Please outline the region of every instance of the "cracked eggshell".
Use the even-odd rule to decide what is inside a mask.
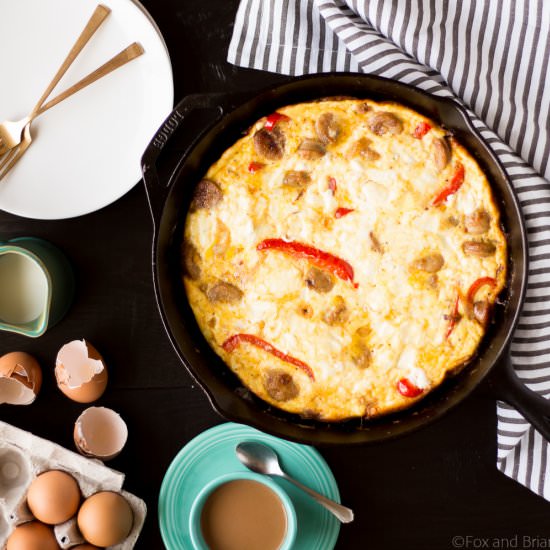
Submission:
[[[75,340],[66,344],[59,350],[56,361],[55,374],[59,389],[68,397],[74,401],[81,403],[89,403],[99,399],[106,389],[108,378],[107,368],[101,355],[90,343],[84,340]]]
[[[126,443],[128,435],[128,430],[126,425],[118,413],[110,409],[103,407],[88,407],[78,418],[75,424],[74,431],[74,441],[77,448],[82,455],[89,457],[98,458],[104,461],[110,460],[118,456]]]
[[[32,403],[36,398],[41,386],[42,380],[42,372],[39,364],[35,358],[29,354],[24,352],[12,352],[0,357],[0,404],[27,405]]]

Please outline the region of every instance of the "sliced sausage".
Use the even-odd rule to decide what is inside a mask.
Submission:
[[[435,165],[440,172],[447,166],[451,159],[451,149],[446,139],[444,138],[435,138],[432,143],[433,159]]]
[[[206,288],[206,296],[209,301],[213,303],[234,303],[239,301],[243,298],[243,293],[239,288],[232,284],[224,281],[220,281]]]
[[[473,314],[476,320],[484,327],[488,325],[491,315],[491,306],[488,301],[482,300],[484,301],[475,301],[473,308]]]
[[[491,218],[487,211],[479,207],[476,211],[469,215],[465,216],[464,222],[466,231],[471,234],[483,234],[487,232],[490,228]]]
[[[372,354],[370,350],[364,342],[357,341],[353,343],[350,352],[350,356],[352,361],[356,367],[362,370],[367,368],[370,366],[372,359]]]
[[[432,253],[421,257],[412,262],[411,266],[415,269],[429,273],[435,273],[439,271],[443,266],[445,262],[443,256],[439,253]]]
[[[372,149],[372,141],[365,137],[362,137],[352,144],[348,152],[348,156],[352,157],[361,157],[369,161],[373,161],[379,159],[380,157],[379,153]]]
[[[269,396],[276,401],[285,402],[296,398],[299,394],[300,389],[290,374],[281,369],[270,369],[264,374],[263,383],[264,387]]]
[[[308,271],[305,278],[306,283],[308,287],[320,293],[326,293],[331,291],[334,285],[334,281],[331,275],[325,271],[315,267],[311,267]]]
[[[472,240],[470,241],[465,241],[462,246],[463,251],[466,255],[482,257],[487,257],[493,255],[496,251],[496,246],[492,243],[488,241],[478,241]]]
[[[311,182],[311,177],[309,172],[305,171],[287,171],[284,176],[283,181],[283,186],[304,190]]]
[[[263,157],[270,160],[279,160],[283,158],[286,139],[284,133],[276,125],[271,131],[264,128],[260,129],[254,134],[253,141],[256,152]]]
[[[216,206],[223,199],[223,193],[218,184],[211,180],[207,179],[202,179],[197,185],[194,191],[192,200],[190,206],[190,211],[193,212],[202,209],[210,209]]]
[[[400,119],[392,113],[385,111],[379,111],[370,115],[367,121],[367,124],[371,132],[379,136],[386,134],[397,135],[403,131],[403,125]]]
[[[334,298],[332,306],[323,314],[323,321],[330,325],[335,325],[343,323],[347,321],[349,317],[349,311],[342,296],[339,295]]]
[[[189,241],[185,240],[182,246],[182,267],[185,275],[194,280],[200,279],[201,270],[200,267],[200,256],[195,246]]]
[[[317,120],[315,127],[317,136],[323,144],[335,143],[338,139],[341,132],[341,128],[337,118],[334,114],[330,112],[323,113]]]
[[[315,160],[320,158],[325,155],[326,151],[325,146],[320,141],[312,139],[305,139],[300,143],[298,150],[299,155],[303,158],[307,160]]]

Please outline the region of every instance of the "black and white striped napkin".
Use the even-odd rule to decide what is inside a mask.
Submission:
[[[530,249],[530,269],[526,301],[512,345],[512,356],[517,373],[529,387],[545,397],[550,397],[550,182],[550,26],[550,0],[347,0],[241,0],[228,53],[228,61],[236,65],[292,75],[331,71],[360,71],[397,79],[437,95],[458,97],[468,108],[475,125],[500,158],[508,172],[518,193],[527,224]],[[550,456],[550,445],[511,407],[498,402],[498,447],[497,468],[550,501],[550,476],[545,476]]]

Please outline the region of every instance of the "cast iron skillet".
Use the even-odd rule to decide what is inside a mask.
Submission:
[[[526,287],[527,261],[526,233],[517,198],[506,174],[496,157],[474,128],[465,111],[453,100],[433,96],[407,85],[376,76],[351,74],[322,74],[316,76],[297,78],[271,89],[239,97],[223,95],[195,95],[185,97],[166,120],[144,153],[142,160],[143,175],[154,224],[152,263],[155,291],[160,313],[169,337],[182,362],[207,395],[214,409],[226,419],[245,423],[280,437],[312,444],[355,444],[382,441],[413,431],[437,419],[469,395],[493,369],[491,380],[496,396],[519,409],[550,440],[550,404],[520,383],[510,364],[509,343],[518,318]],[[180,249],[183,225],[193,189],[212,163],[259,118],[285,105],[336,95],[342,95],[400,102],[438,121],[472,152],[489,177],[502,212],[502,222],[508,238],[510,263],[508,284],[501,301],[496,307],[495,318],[474,359],[458,375],[451,377],[411,409],[373,420],[356,420],[333,424],[303,419],[271,407],[245,389],[237,378],[211,349],[200,332],[186,298],[181,280]]]

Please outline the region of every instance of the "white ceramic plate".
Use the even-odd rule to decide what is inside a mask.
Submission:
[[[37,119],[32,125],[33,143],[20,162],[0,183],[0,209],[25,217],[41,219],[64,219],[93,212],[113,202],[129,191],[141,178],[140,161],[141,155],[157,129],[173,108],[173,84],[170,60],[165,44],[155,24],[142,6],[130,0],[100,0],[113,11],[86,46],[52,94],[54,96],[102,64],[134,41],[140,42],[145,50],[145,54],[53,108]],[[0,0],[0,120],[18,120],[28,114],[48,84],[97,5],[99,0]]]

